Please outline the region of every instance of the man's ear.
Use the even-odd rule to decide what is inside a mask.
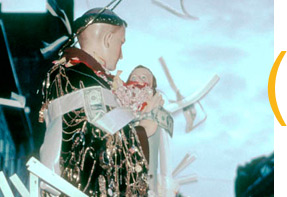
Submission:
[[[113,35],[113,33],[111,32],[107,32],[104,36],[104,41],[103,39],[104,43],[104,46],[107,48],[111,47],[110,46]]]

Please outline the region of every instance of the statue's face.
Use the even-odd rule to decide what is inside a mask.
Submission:
[[[130,81],[139,82],[137,83],[144,84],[144,83],[148,84],[149,87],[152,87],[153,81],[153,77],[149,70],[148,70],[144,68],[138,68],[133,71],[129,80]]]
[[[125,27],[121,27],[120,29],[113,33],[109,43],[109,47],[106,59],[106,69],[112,71],[116,69],[116,67],[118,60],[123,58],[122,49],[122,45],[124,44],[125,40]]]

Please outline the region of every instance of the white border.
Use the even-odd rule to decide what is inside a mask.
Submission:
[[[286,182],[287,172],[287,128],[279,125],[278,121],[274,117],[274,136],[275,144],[274,142],[275,166],[275,180],[274,185],[275,189],[274,193],[276,197],[286,196],[287,192]],[[287,51],[287,29],[286,25],[287,19],[287,0],[275,0],[274,3],[274,62],[277,57],[281,51]],[[283,59],[279,68],[276,81],[276,97],[278,101],[287,94],[287,89],[286,87],[287,83],[287,79],[286,75],[287,73],[280,73],[280,68],[283,68],[287,66],[287,56],[283,58]],[[287,100],[284,101],[286,102],[282,103],[278,102],[279,110],[283,112],[287,110]],[[284,113],[282,113],[283,119],[287,121],[286,117],[284,117]],[[285,69],[281,69],[281,72],[285,70]]]

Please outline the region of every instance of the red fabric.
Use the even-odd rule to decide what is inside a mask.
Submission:
[[[144,102],[141,106],[139,110],[141,111],[147,106],[147,102]]]
[[[132,85],[141,89],[142,88],[146,87],[148,84],[146,83],[140,84],[139,82],[133,81],[129,81],[125,84],[128,86],[131,86]]]

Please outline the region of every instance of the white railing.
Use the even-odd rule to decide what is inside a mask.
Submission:
[[[27,169],[29,172],[29,183],[30,181],[29,192],[28,190],[16,174],[13,175],[9,178],[11,182],[15,187],[22,197],[36,197],[40,196],[40,182],[45,183],[49,185],[57,190],[61,193],[63,193],[69,196],[86,197],[88,196],[79,190],[71,184],[45,166],[39,161],[32,156],[27,163]],[[0,175],[0,189],[5,197],[15,197],[3,172],[1,170]]]
[[[31,157],[26,165],[29,172],[29,192],[28,190],[17,175],[16,173],[9,178],[12,184],[16,189],[22,197],[36,197],[40,196],[40,190],[45,187],[45,191],[51,191],[55,196],[59,196],[62,192],[68,196],[86,197],[88,196],[79,190],[71,184],[45,166],[39,161],[33,157]],[[195,155],[188,153],[182,160],[174,170],[172,176],[173,182],[178,186],[174,186],[178,192],[180,185],[187,184],[192,182],[197,181],[197,176],[194,174],[188,176],[180,177],[176,178],[176,176],[188,166],[196,159]],[[0,170],[0,189],[4,197],[14,197],[14,195],[3,172]]]

